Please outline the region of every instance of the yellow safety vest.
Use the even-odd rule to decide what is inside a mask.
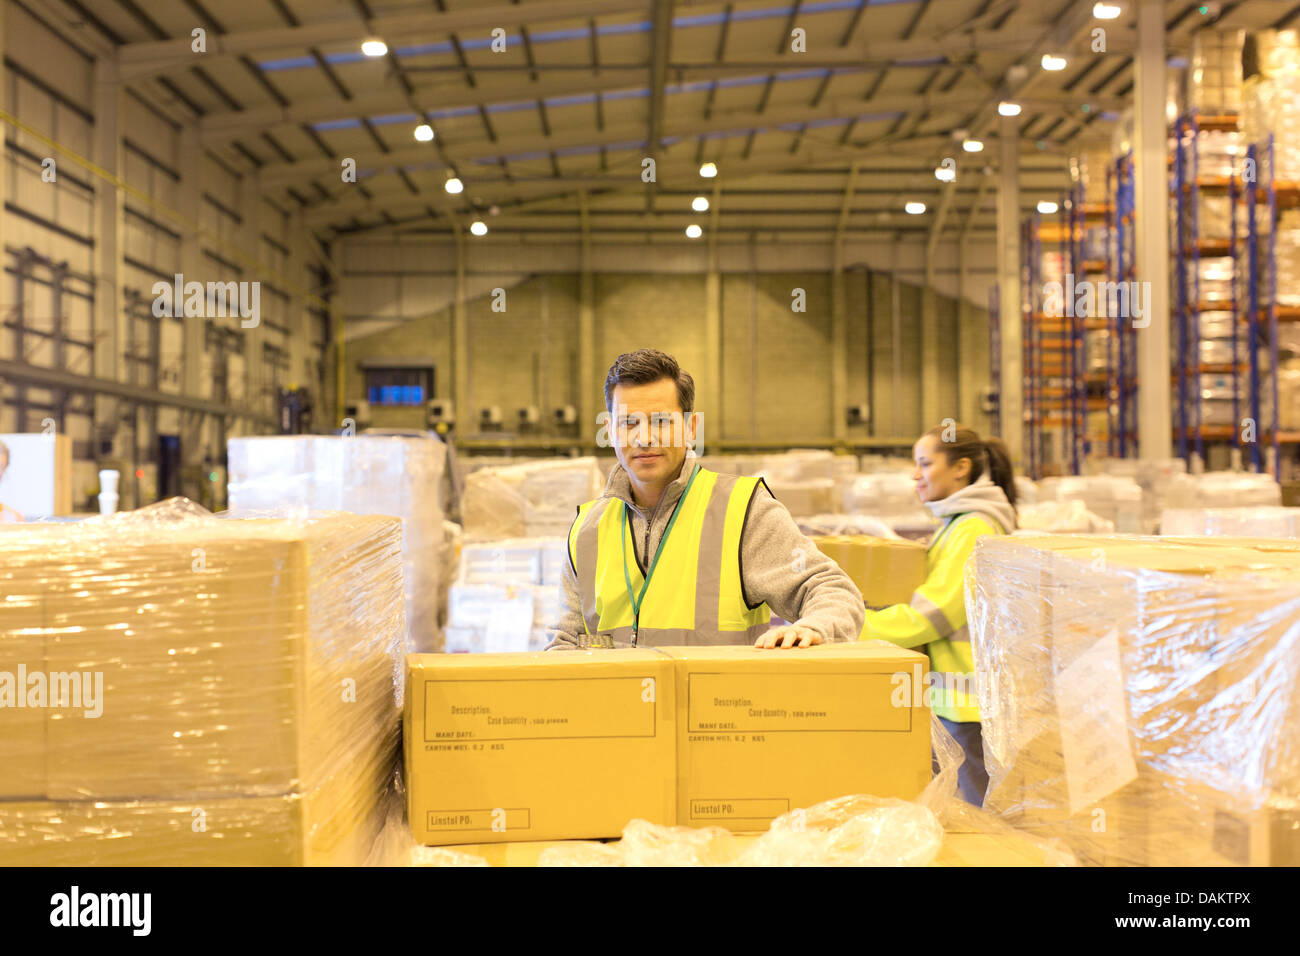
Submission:
[[[884,639],[906,648],[923,648],[929,656],[934,677],[931,683],[931,706],[937,715],[954,722],[978,722],[980,718],[976,677],[965,609],[965,568],[979,536],[1006,533],[997,522],[978,513],[965,513],[953,517],[936,532],[926,553],[926,580],[914,592],[910,602],[867,612],[859,640]]]
[[[765,602],[750,606],[744,595],[741,580],[741,538],[750,503],[762,479],[718,474],[697,465],[656,554],[643,556],[649,567],[639,564],[630,520],[625,519],[625,502],[609,495],[580,505],[568,537],[568,549],[581,597],[585,632],[579,642],[603,647],[632,645],[635,619],[637,646],[704,644],[748,644],[769,628],[771,613]],[[640,599],[639,613],[634,613],[634,602]]]

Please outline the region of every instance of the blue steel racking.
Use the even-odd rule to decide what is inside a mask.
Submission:
[[[1205,463],[1205,441],[1230,440],[1234,449],[1234,465],[1240,450],[1240,433],[1237,427],[1241,400],[1241,359],[1239,337],[1241,314],[1237,279],[1240,269],[1241,246],[1237,235],[1238,180],[1235,174],[1224,177],[1206,177],[1201,175],[1199,137],[1206,131],[1236,132],[1240,125],[1235,114],[1205,118],[1194,112],[1179,117],[1175,124],[1175,149],[1173,187],[1176,216],[1175,240],[1173,244],[1176,284],[1174,319],[1176,336],[1173,371],[1177,391],[1176,432],[1178,454],[1193,471],[1193,455],[1201,464]],[[1232,316],[1232,361],[1224,367],[1203,361],[1200,335],[1202,314],[1209,311],[1230,311]],[[1202,376],[1227,371],[1232,381],[1232,426],[1205,426],[1204,420]],[[1229,309],[1220,304],[1201,300],[1201,258],[1228,259],[1232,264],[1233,285]],[[1202,192],[1229,197],[1229,236],[1203,236],[1200,219]],[[1248,395],[1257,392],[1257,375],[1252,377]]]
[[[1136,394],[1136,350],[1132,323],[1119,315],[1107,317],[1110,322],[1108,345],[1109,450],[1111,457],[1125,458],[1137,453]],[[1129,152],[1116,159],[1107,176],[1114,216],[1114,255],[1108,255],[1108,281],[1115,284],[1136,279],[1135,258],[1135,220],[1134,163],[1133,152]]]
[[[1280,430],[1278,325],[1281,320],[1300,321],[1300,308],[1278,306],[1276,241],[1279,202],[1294,206],[1300,199],[1300,183],[1279,183],[1276,177],[1276,147],[1274,134],[1270,133],[1263,144],[1248,145],[1245,184],[1247,215],[1248,285],[1247,329],[1248,333],[1250,414],[1257,427],[1256,441],[1251,443],[1251,460],[1257,472],[1264,469],[1259,443],[1267,436],[1271,447],[1271,465],[1275,478],[1281,480],[1281,444],[1293,444],[1300,440],[1300,434],[1283,435]],[[1270,391],[1272,402],[1272,428],[1265,430],[1260,419],[1261,377],[1257,352],[1266,344],[1269,349]],[[1259,294],[1261,244],[1269,280],[1267,302],[1261,305]],[[1259,204],[1266,205],[1270,226],[1266,243],[1262,243],[1258,227],[1258,209]],[[1260,162],[1259,145],[1263,146],[1267,163]],[[1260,323],[1267,317],[1267,342]]]

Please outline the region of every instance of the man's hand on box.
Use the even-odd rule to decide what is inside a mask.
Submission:
[[[823,643],[823,639],[820,633],[809,627],[792,624],[771,629],[758,637],[753,647],[765,649],[803,647],[817,645]]]

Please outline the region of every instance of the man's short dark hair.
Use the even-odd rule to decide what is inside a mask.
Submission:
[[[613,389],[618,385],[639,385],[652,383],[666,378],[675,382],[678,402],[683,413],[692,413],[695,392],[693,378],[681,368],[674,357],[657,349],[639,349],[633,352],[621,354],[609,369],[604,387],[607,410],[611,409]]]

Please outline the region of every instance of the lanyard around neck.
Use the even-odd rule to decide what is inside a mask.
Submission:
[[[629,533],[628,528],[628,505],[623,502],[621,541],[626,590],[633,610],[634,622],[634,633],[638,628],[640,608],[665,544],[673,528],[682,504],[689,492],[699,468],[694,466],[685,488],[676,505],[649,565],[639,594],[634,594],[627,566],[626,544]]]

